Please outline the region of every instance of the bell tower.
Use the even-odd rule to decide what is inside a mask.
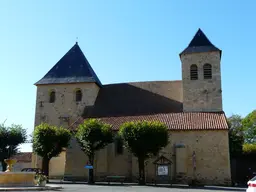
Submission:
[[[201,29],[199,29],[188,46],[184,51],[180,53],[180,57],[182,65],[183,96],[183,112],[215,112],[222,111],[222,100],[221,77],[221,68],[220,64],[222,51],[212,44],[206,36]]]

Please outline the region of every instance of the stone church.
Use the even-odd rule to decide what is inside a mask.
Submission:
[[[187,47],[180,53],[182,80],[170,81],[154,81],[108,84],[102,84],[77,43],[64,55],[42,79],[35,83],[37,87],[35,122],[35,126],[43,122],[68,128],[75,132],[77,126],[86,118],[97,118],[112,125],[114,131],[119,129],[120,125],[126,121],[149,120],[159,120],[168,126],[170,137],[170,144],[160,152],[159,156],[149,159],[146,163],[145,173],[147,182],[189,183],[193,180],[206,184],[220,184],[229,185],[231,181],[228,134],[228,125],[222,105],[221,72],[221,59],[222,51],[212,44],[200,28]],[[121,149],[115,141],[96,154],[94,165],[95,181],[103,181],[108,176],[125,176],[127,181],[136,181],[138,177],[138,166],[137,159],[130,154],[125,148]],[[88,176],[88,170],[84,168],[88,160],[80,149],[75,139],[72,139],[70,147],[63,151],[63,157],[57,161],[51,160],[56,164],[51,168],[50,173],[62,165],[61,171],[65,180],[86,180]],[[40,158],[34,155],[33,166],[40,167]]]

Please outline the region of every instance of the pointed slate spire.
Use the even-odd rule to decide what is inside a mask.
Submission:
[[[221,51],[221,50],[217,48],[217,47],[213,45],[200,28],[199,28],[197,32],[191,41],[188,46],[184,51],[179,54],[186,54],[200,52]]]
[[[93,82],[100,86],[102,85],[99,79],[81,50],[77,42],[76,42],[74,46],[60,59],[44,77],[36,83],[34,84],[36,85],[51,84],[61,84],[74,83],[78,83]]]

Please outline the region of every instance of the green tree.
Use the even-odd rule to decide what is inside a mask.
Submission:
[[[229,139],[230,155],[232,156],[242,154],[243,150],[244,136],[243,130],[244,131],[242,123],[243,118],[239,115],[233,115],[227,119],[229,126]]]
[[[246,143],[247,143],[251,144],[256,142],[256,110],[254,110],[245,117],[242,122],[244,129],[245,144]]]
[[[111,128],[111,125],[107,124],[104,123],[96,119],[87,119],[89,120],[85,120],[82,124],[80,124],[77,130],[76,137],[77,140],[80,145],[81,149],[87,156],[91,165],[93,166],[95,153],[97,151],[104,148],[104,147],[113,142],[114,134]],[[94,169],[90,169],[89,172],[89,179],[88,183],[90,184],[94,183],[93,170]]]
[[[167,126],[165,124],[158,122],[140,121],[138,122],[128,122],[121,125],[119,132],[120,136],[123,138],[124,142],[125,145],[132,154],[138,158],[139,172],[139,184],[143,185],[144,183],[145,185],[145,160],[146,160],[152,156],[156,156],[162,148],[166,147],[169,141],[167,140],[169,139]]]
[[[0,161],[2,165],[2,171],[5,171],[7,166],[3,159],[5,159],[9,158],[14,155],[18,152],[18,146],[23,143],[25,143],[27,138],[26,131],[27,130],[23,129],[21,125],[17,125],[13,124],[10,126],[5,126],[4,124],[0,124]]]
[[[64,128],[60,127],[53,126],[46,123],[42,123],[35,128],[32,138],[33,145],[33,149],[36,154],[42,157],[42,170],[46,176],[49,176],[49,163],[51,159],[52,158],[58,156],[63,150],[63,148],[65,148],[69,146],[69,142],[71,138],[71,134],[70,131]]]

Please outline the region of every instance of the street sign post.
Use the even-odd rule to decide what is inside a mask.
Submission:
[[[90,170],[93,170],[93,166],[89,163],[91,162],[87,162],[87,163],[84,168],[88,169],[88,178],[90,181]],[[88,180],[88,182],[89,182],[89,181]]]
[[[87,165],[83,168],[89,169],[93,169],[93,166],[91,165]]]
[[[90,162],[91,161],[87,161],[87,162],[84,168],[89,169],[93,169],[93,167]]]

